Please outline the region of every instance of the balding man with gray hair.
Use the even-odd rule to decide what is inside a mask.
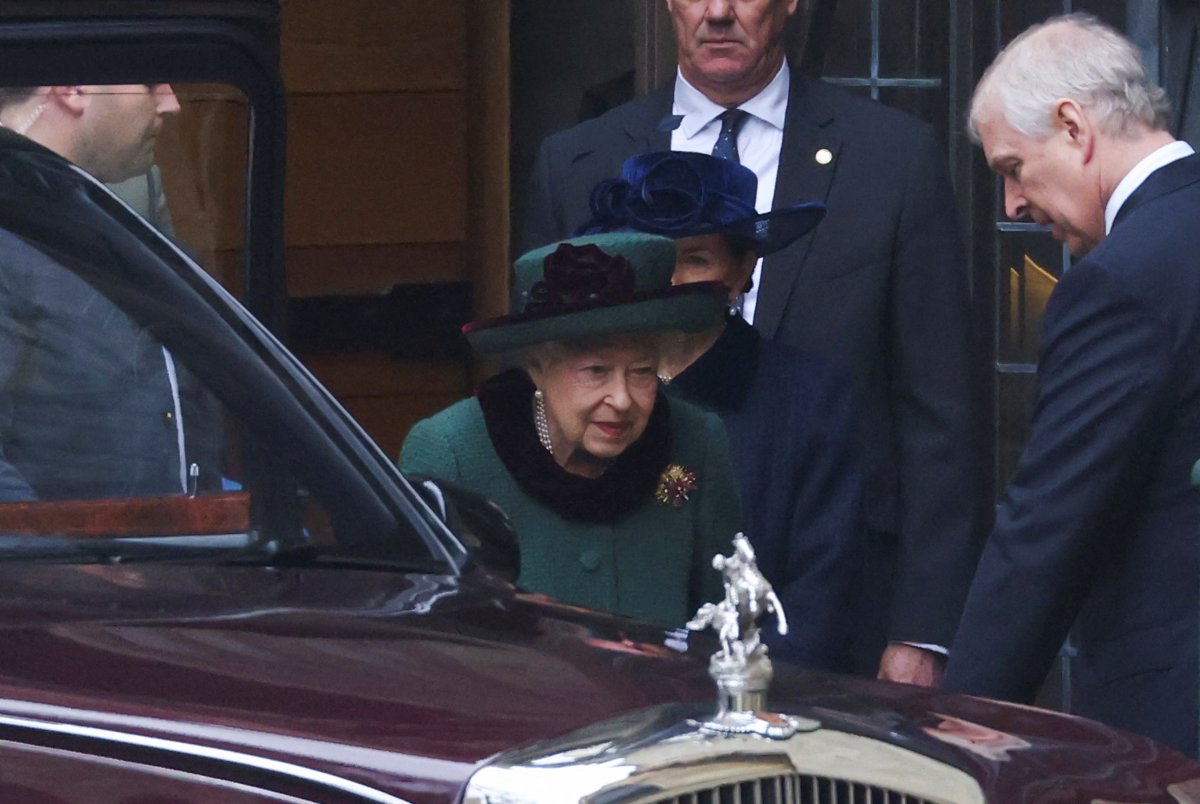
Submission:
[[[1072,665],[1075,712],[1160,739],[1195,756],[1197,748],[1200,581],[1200,506],[1188,480],[1200,449],[1200,156],[1165,130],[1168,108],[1162,90],[1151,82],[1133,45],[1091,16],[1069,15],[1033,27],[1012,42],[985,73],[971,103],[970,126],[990,165],[1003,179],[1007,215],[1047,225],[1078,259],[1056,288],[1046,308],[1030,442],[1000,503],[996,524],[978,568],[945,674],[945,688],[1018,701],[1033,700],[1069,630],[1078,655]]]

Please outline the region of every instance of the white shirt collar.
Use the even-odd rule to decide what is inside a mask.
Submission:
[[[1118,184],[1105,206],[1105,233],[1110,233],[1118,213],[1125,202],[1153,172],[1173,162],[1187,157],[1193,154],[1194,150],[1187,142],[1179,140],[1163,146],[1149,154],[1135,165]]]
[[[677,71],[677,79],[675,83],[673,113],[683,117],[678,130],[689,140],[721,114],[725,112],[727,108],[713,102],[686,80],[681,71]],[[786,59],[775,77],[756,95],[738,106],[742,110],[782,131],[784,127],[788,96],[790,89],[790,73]]]

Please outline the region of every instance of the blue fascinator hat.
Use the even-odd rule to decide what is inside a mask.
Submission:
[[[591,218],[576,234],[586,234],[630,230],[660,235],[675,239],[710,234],[719,234],[745,238],[755,244],[755,251],[761,256],[780,250],[811,230],[825,215],[825,206],[819,203],[807,203],[759,214],[756,210],[757,177],[750,169],[730,160],[699,153],[660,151],[632,156],[623,163],[620,179],[603,180],[593,188],[590,200]]]

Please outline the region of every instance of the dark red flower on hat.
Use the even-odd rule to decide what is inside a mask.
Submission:
[[[544,259],[543,279],[532,285],[525,313],[554,313],[560,310],[624,303],[631,300],[635,290],[635,276],[631,265],[623,255],[611,255],[592,243],[580,246],[564,243]]]

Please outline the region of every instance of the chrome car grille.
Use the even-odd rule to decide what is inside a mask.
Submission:
[[[692,792],[655,800],[653,804],[930,804],[929,800],[881,787],[808,774],[787,774],[721,785],[706,790]]]
[[[820,726],[779,739],[752,734],[728,735],[708,733],[696,715],[703,717],[703,708],[696,705],[666,705],[624,715],[541,743],[524,746],[493,758],[471,776],[461,804],[722,804],[985,804],[978,782],[962,770],[899,745]]]

